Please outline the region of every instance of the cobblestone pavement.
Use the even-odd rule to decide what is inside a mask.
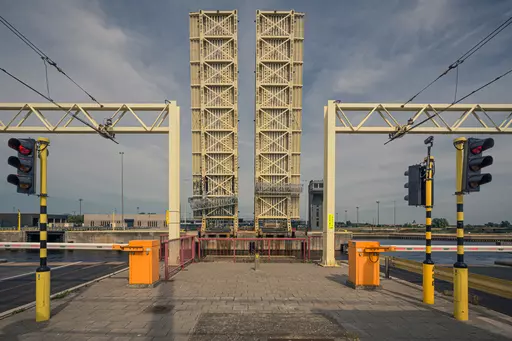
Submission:
[[[16,341],[21,340],[142,340],[146,341],[173,340],[232,340],[382,340],[508,340],[512,335],[512,318],[475,306],[470,306],[470,322],[458,322],[451,317],[452,303],[444,297],[437,297],[435,306],[427,306],[421,303],[421,292],[416,286],[393,280],[382,280],[383,289],[376,291],[353,290],[344,285],[348,267],[324,268],[311,264],[261,264],[258,271],[254,271],[251,264],[215,263],[193,264],[179,274],[170,282],[160,283],[156,288],[136,289],[127,287],[127,273],[122,273],[52,302],[52,319],[48,322],[35,324],[33,308],[0,321],[0,340]],[[503,304],[511,304],[507,299]]]

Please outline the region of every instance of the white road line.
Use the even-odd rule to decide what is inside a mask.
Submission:
[[[12,279],[29,275],[35,274],[37,272],[33,271],[35,272],[31,272],[17,275],[5,278],[0,279],[0,282],[6,281]],[[72,263],[57,267],[53,268],[51,268],[51,270],[55,270],[78,264],[81,263],[82,263],[82,261],[78,261],[73,263]]]

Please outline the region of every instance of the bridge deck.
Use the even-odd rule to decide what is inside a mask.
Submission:
[[[52,320],[48,323],[35,324],[33,310],[20,313],[0,321],[0,338],[11,340],[34,337],[51,340],[115,339],[160,340],[260,340],[294,338],[336,340],[410,340],[423,339],[474,340],[506,340],[512,333],[512,318],[480,307],[470,306],[470,321],[463,323],[451,318],[452,303],[443,297],[436,297],[436,303],[432,308],[421,304],[421,291],[415,286],[392,280],[383,280],[383,290],[370,292],[350,289],[343,284],[347,276],[347,267],[325,268],[310,264],[260,264],[260,271],[254,271],[251,264],[234,263],[198,263],[181,272],[170,282],[163,283],[152,289],[127,289],[127,273],[122,273],[93,285],[86,289],[53,302]]]

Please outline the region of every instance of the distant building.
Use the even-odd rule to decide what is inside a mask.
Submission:
[[[39,213],[25,213],[21,212],[21,227],[37,227],[39,223]],[[0,213],[0,227],[17,227],[18,223],[18,213]],[[49,227],[53,226],[58,227],[66,226],[68,223],[68,215],[64,214],[48,214],[48,223],[47,221]]]
[[[308,209],[308,230],[319,230],[323,229],[323,180],[310,180],[308,188]]]
[[[124,226],[129,227],[140,227],[161,228],[165,228],[167,227],[165,214],[124,214]],[[122,227],[122,215],[118,213],[113,214],[84,214],[84,226],[99,227]]]

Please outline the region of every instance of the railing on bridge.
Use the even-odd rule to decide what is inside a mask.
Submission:
[[[264,262],[275,261],[307,261],[308,257],[307,248],[307,238],[198,238],[198,261],[205,261],[228,260],[235,262],[240,261],[253,261],[256,253],[260,254],[260,261]]]
[[[181,270],[186,266],[195,260],[195,236],[183,236],[179,238],[169,240],[165,239],[164,241],[162,238],[165,236],[161,236],[161,257],[162,259],[162,251],[163,249],[164,271],[164,276],[165,280],[169,280],[171,276]],[[179,264],[169,264],[169,250],[172,248],[178,248],[180,253],[180,259]]]

